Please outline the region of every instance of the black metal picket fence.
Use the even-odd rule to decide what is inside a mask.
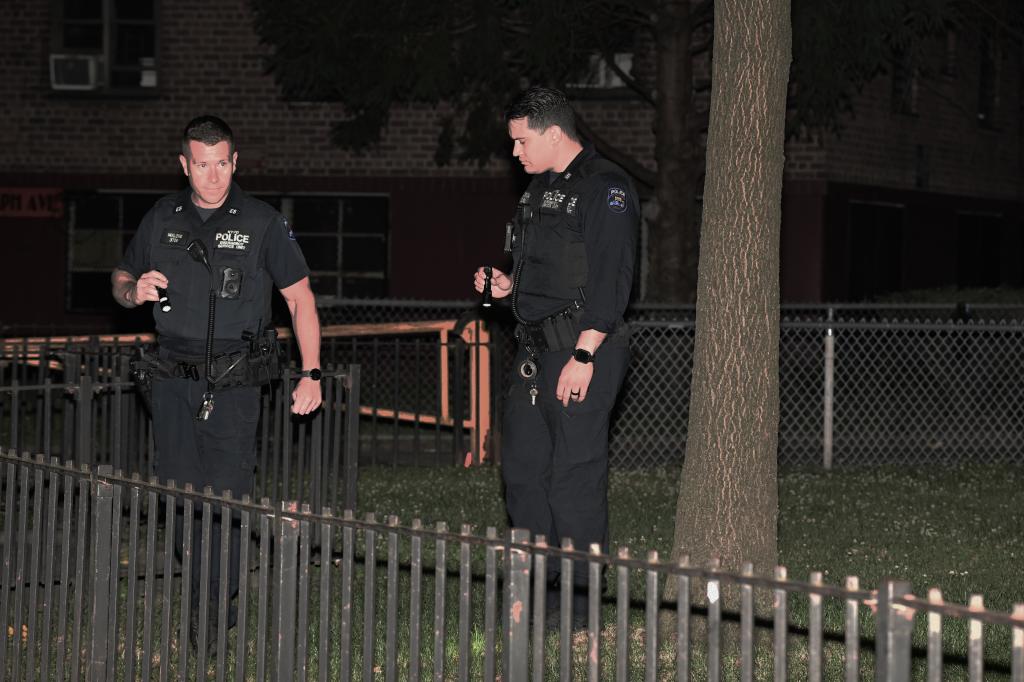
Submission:
[[[458,529],[366,517],[286,503],[217,497],[100,469],[0,452],[0,672],[6,680],[327,680],[610,679],[820,679],[938,680],[949,674],[975,681],[997,676],[1024,681],[1024,603],[1010,613],[987,610],[978,595],[967,606],[944,603],[937,590],[922,599],[897,580],[867,587],[851,576],[840,586],[826,584],[820,572],[795,581],[779,566],[772,577],[695,566],[620,549],[615,554],[552,547],[518,529],[502,535],[490,527],[482,538],[467,524]],[[193,559],[201,562],[205,576],[212,551],[227,565],[227,533],[220,547],[211,547],[211,524],[234,513],[242,536],[239,593],[233,607],[225,580],[218,595],[202,595],[200,610],[215,608],[224,623],[229,609],[238,609],[235,628],[200,632],[197,647],[187,643],[191,604],[188,582]],[[589,587],[585,628],[573,631],[567,580],[555,589],[563,607],[555,629],[548,631],[545,616],[548,565],[557,562],[567,577],[574,560],[588,565]],[[183,548],[198,533],[204,545],[198,557],[174,551],[174,509],[184,506]],[[670,584],[679,598],[665,596]]]
[[[79,466],[106,466],[147,478],[152,475],[155,455],[150,415],[128,374],[132,346],[114,338],[85,337],[54,344],[45,339],[6,351],[0,361],[0,441],[12,450],[54,456]],[[297,500],[318,506],[333,504],[355,508],[359,439],[359,413],[347,407],[359,404],[360,368],[355,365],[326,365],[323,381],[324,407],[306,419],[290,416],[290,391],[297,379],[293,368],[286,369],[283,380],[263,390],[262,413],[257,442],[257,470],[255,494],[277,500]]]

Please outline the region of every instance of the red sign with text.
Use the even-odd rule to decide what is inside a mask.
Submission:
[[[64,214],[63,195],[63,190],[59,188],[9,188],[0,188],[0,218],[62,218]]]

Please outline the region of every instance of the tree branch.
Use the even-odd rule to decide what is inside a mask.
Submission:
[[[625,170],[639,183],[648,188],[653,188],[656,180],[656,174],[642,165],[633,157],[612,145],[599,135],[593,129],[581,116],[577,115],[576,123],[580,133],[591,141],[599,153],[620,166]]]

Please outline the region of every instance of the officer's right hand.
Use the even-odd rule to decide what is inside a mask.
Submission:
[[[158,287],[164,289],[168,288],[168,280],[162,273],[156,270],[151,270],[141,275],[135,284],[132,290],[132,297],[134,305],[139,305],[146,301],[159,301],[159,296],[157,290]]]
[[[509,276],[498,269],[492,267],[491,284],[491,294],[493,298],[502,298],[507,296],[511,293],[513,282]],[[474,281],[474,288],[478,293],[482,293],[484,288],[484,282],[486,278],[483,267],[479,267],[475,274]]]

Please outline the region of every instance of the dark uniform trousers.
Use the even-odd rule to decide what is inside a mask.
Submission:
[[[592,380],[584,402],[571,401],[565,408],[555,395],[560,373],[571,355],[571,350],[545,352],[539,355],[536,405],[531,404],[529,392],[531,382],[520,377],[517,370],[528,355],[521,346],[515,361],[503,415],[502,471],[506,494],[506,504],[513,526],[528,529],[533,536],[544,534],[549,545],[559,547],[563,538],[571,538],[576,550],[589,551],[590,544],[599,543],[606,552],[608,540],[608,517],[607,498],[609,418],[629,363],[629,347],[609,336],[596,355]],[[586,561],[574,564],[574,610],[579,612],[585,601],[588,570]],[[548,562],[549,583],[557,578],[561,562]]]
[[[152,395],[154,440],[157,448],[156,473],[161,480],[173,479],[179,488],[190,482],[199,493],[208,485],[218,494],[229,489],[235,499],[253,492],[257,425],[260,412],[260,388],[247,386],[217,390],[214,395],[214,410],[207,421],[195,420],[206,388],[205,379],[160,378],[154,381]],[[192,533],[191,591],[193,608],[198,608],[201,588],[202,544],[201,505],[196,505]],[[209,598],[212,603],[219,599],[221,574],[220,560],[221,527],[220,510],[214,504],[211,540]],[[240,531],[237,517],[231,523],[233,530],[230,535],[230,560],[228,569],[229,599],[238,593]],[[179,501],[176,523],[176,547],[180,554],[183,546],[183,509]],[[236,612],[232,607],[229,625],[234,625]]]

